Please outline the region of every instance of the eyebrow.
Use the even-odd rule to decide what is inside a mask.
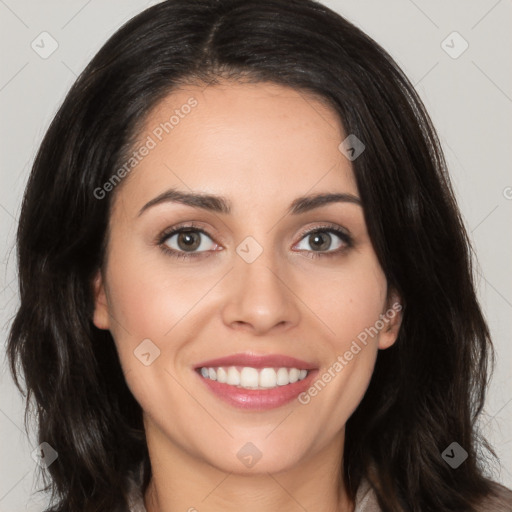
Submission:
[[[190,193],[171,188],[148,202],[139,211],[138,216],[142,215],[145,211],[156,205],[169,202],[178,203],[218,213],[226,214],[230,214],[232,210],[230,201],[223,196],[217,195],[198,193]],[[361,199],[351,193],[319,193],[313,195],[298,197],[288,207],[287,214],[296,215],[301,214],[331,203],[350,203],[362,206]]]

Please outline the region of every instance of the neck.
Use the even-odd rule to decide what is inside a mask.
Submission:
[[[347,496],[341,473],[343,452],[344,430],[334,442],[326,446],[292,466],[276,472],[256,471],[249,473],[238,473],[234,471],[224,471],[193,455],[170,441],[150,420],[146,425],[146,435],[152,470],[152,477],[144,497],[145,506],[148,512],[174,512],[178,511],[199,512],[206,510],[217,512],[231,512],[243,510],[247,512],[292,512],[300,509],[321,512],[353,512],[354,504]]]

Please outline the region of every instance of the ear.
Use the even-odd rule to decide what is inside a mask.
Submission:
[[[381,319],[385,326],[380,330],[378,348],[381,349],[386,349],[392,346],[395,342],[398,336],[403,316],[403,302],[396,290],[391,289],[387,298],[385,311],[382,312]]]
[[[100,270],[99,269],[93,281],[94,303],[95,301],[93,320],[94,325],[98,328],[108,330],[109,328],[109,313],[107,297],[105,291],[104,279]]]

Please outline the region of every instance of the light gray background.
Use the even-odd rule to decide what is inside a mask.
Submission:
[[[511,159],[512,111],[512,40],[510,26],[512,7],[510,0],[358,0],[331,0],[323,2],[359,26],[390,52],[416,86],[436,126],[445,151],[458,200],[478,257],[478,280],[479,296],[490,324],[498,359],[481,426],[501,458],[501,467],[493,467],[491,476],[512,488],[512,345],[511,341],[512,295],[512,240],[509,229],[512,209],[512,177],[509,171]],[[56,1],[0,0],[1,75],[0,82],[1,134],[0,240],[2,244],[0,282],[0,313],[1,339],[5,341],[10,322],[18,304],[15,260],[14,237],[23,189],[38,146],[53,116],[76,77],[111,34],[127,20],[154,2],[139,0],[76,0]],[[28,438],[23,431],[23,403],[13,384],[3,356],[1,369],[0,430],[0,512],[41,511],[48,500],[42,495],[30,496],[39,486],[31,453],[37,445],[34,431]],[[30,46],[43,31],[48,31],[60,46],[49,58],[43,60]],[[441,44],[455,30],[469,43],[469,48],[456,59],[448,55]],[[463,42],[455,36],[445,41],[452,53],[461,49]]]

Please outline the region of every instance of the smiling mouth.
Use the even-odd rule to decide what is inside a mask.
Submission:
[[[273,367],[257,368],[246,366],[220,366],[218,367],[205,367],[197,368],[196,371],[204,378],[219,382],[237,388],[258,390],[271,389],[292,384],[298,381],[305,379],[310,370],[284,367]]]

